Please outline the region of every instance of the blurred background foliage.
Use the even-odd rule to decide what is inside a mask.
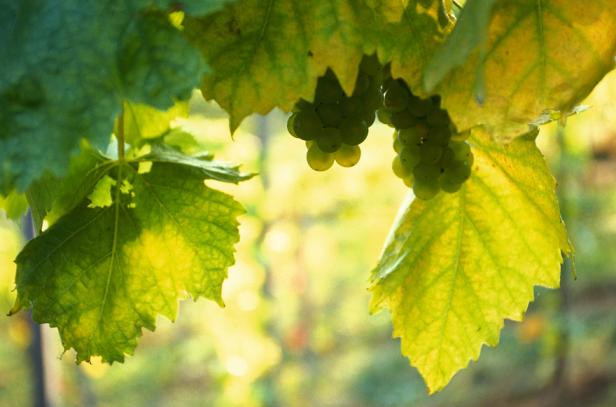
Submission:
[[[145,332],[135,355],[122,364],[110,366],[98,363],[75,365],[71,351],[63,353],[56,331],[43,326],[44,374],[50,406],[514,406],[616,406],[616,160],[616,73],[607,76],[586,101],[589,110],[569,118],[564,129],[555,124],[543,127],[538,142],[558,179],[562,208],[575,248],[576,281],[569,262],[563,268],[563,288],[555,292],[539,288],[523,323],[507,323],[497,349],[484,348],[480,360],[458,374],[446,389],[429,399],[420,377],[400,354],[398,340],[392,340],[388,314],[368,315],[368,270],[376,264],[382,244],[406,190],[388,167],[393,157],[390,129],[376,124],[363,145],[361,162],[352,169],[337,168],[318,174],[306,167],[304,143],[286,134],[284,114],[277,112],[248,121],[230,140],[225,113],[197,96],[191,105],[191,116],[177,124],[197,135],[197,148],[215,153],[218,159],[242,163],[244,169],[261,175],[239,186],[215,185],[234,194],[248,210],[241,220],[241,236],[236,262],[224,286],[225,309],[204,300],[184,302],[175,324],[160,317],[156,333]],[[33,336],[32,325],[26,314],[0,318],[0,406],[29,406],[35,393],[29,351]],[[0,308],[8,312],[13,302],[14,257],[23,243],[22,227],[0,215]]]

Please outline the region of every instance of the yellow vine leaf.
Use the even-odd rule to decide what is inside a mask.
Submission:
[[[441,193],[429,201],[414,200],[397,221],[380,261],[372,276],[372,311],[387,307],[393,316],[394,336],[402,338],[402,351],[423,376],[431,393],[443,388],[456,372],[478,357],[483,344],[496,345],[505,319],[520,320],[533,296],[534,286],[558,288],[562,255],[571,253],[555,192],[555,182],[534,142],[533,134],[519,138],[506,146],[496,142],[487,134],[477,134],[470,140],[475,158],[472,176],[456,194]]]

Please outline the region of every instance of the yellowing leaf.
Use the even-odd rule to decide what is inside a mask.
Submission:
[[[181,101],[177,102],[170,108],[166,110],[161,110],[142,104],[126,102],[126,100],[123,105],[124,116],[123,120],[125,140],[130,144],[136,144],[142,139],[146,139],[158,137],[168,130],[172,121],[178,117],[187,117],[189,112],[188,101]]]
[[[525,133],[529,124],[546,110],[569,111],[586,96],[608,71],[613,70],[616,53],[616,9],[613,3],[606,1],[554,0],[521,0],[515,2],[500,0],[494,6],[488,29],[488,36],[485,48],[476,50],[465,64],[451,73],[437,89],[442,95],[444,105],[461,131],[481,123],[499,138],[506,140]],[[464,36],[458,36],[460,48],[468,38]],[[465,14],[471,20],[474,14]],[[461,18],[459,24],[466,24]],[[469,0],[467,7],[473,6]],[[428,82],[435,79],[429,76]]]
[[[496,345],[505,318],[519,321],[533,297],[534,286],[558,287],[562,252],[569,253],[570,249],[564,225],[561,220],[555,192],[555,183],[532,137],[522,137],[507,145],[497,144],[486,134],[474,136],[471,140],[475,161],[472,175],[459,192],[452,194],[441,193],[429,201],[414,200],[396,224],[379,264],[373,272],[372,309],[388,308],[392,314],[395,336],[402,338],[402,351],[423,376],[431,392],[438,391],[445,386],[456,372],[478,357],[483,344]]]
[[[78,362],[99,355],[106,362],[123,361],[125,354],[132,354],[143,327],[154,330],[157,314],[175,319],[179,299],[189,295],[194,298],[204,296],[222,304],[221,287],[229,266],[234,262],[234,245],[239,239],[237,216],[243,212],[241,206],[229,196],[204,185],[204,171],[187,164],[157,162],[149,173],[139,174],[131,165],[120,165],[115,172],[114,200],[111,206],[90,208],[85,201],[28,244],[18,256],[16,281],[18,296],[13,313],[24,307],[31,307],[34,320],[58,327],[64,348],[75,348]]]
[[[215,99],[230,115],[230,126],[233,131],[243,118],[254,112],[264,114],[276,107],[289,111],[300,97],[312,101],[317,78],[329,67],[333,69],[346,92],[351,94],[356,78],[362,55],[377,52],[382,62],[392,61],[392,71],[395,76],[403,76],[412,86],[419,83],[423,65],[431,56],[441,36],[433,17],[426,13],[417,14],[415,1],[404,8],[404,1],[386,0],[367,3],[363,0],[310,1],[288,0],[273,1],[241,0],[215,14],[202,18],[186,18],[185,33],[202,52],[212,69],[205,75],[202,90],[206,99]]]

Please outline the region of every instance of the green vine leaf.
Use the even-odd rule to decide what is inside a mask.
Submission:
[[[164,13],[146,0],[114,0],[106,2],[69,0],[60,2],[46,0],[35,3],[27,2],[3,2],[0,24],[3,35],[0,56],[3,66],[0,76],[0,126],[3,130],[0,140],[0,193],[8,193],[14,186],[22,192],[46,170],[59,177],[65,173],[71,156],[78,153],[81,138],[87,138],[93,146],[102,149],[108,143],[113,125],[113,119],[120,111],[123,99],[148,104],[160,109],[167,109],[177,100],[186,100],[207,69],[201,54],[184,39],[179,29],[173,27]],[[171,2],[157,2],[168,7]]]
[[[113,205],[91,208],[85,201],[28,244],[18,256],[16,281],[18,296],[12,313],[23,307],[31,307],[34,319],[58,328],[65,348],[74,348],[79,362],[99,354],[105,362],[123,361],[125,354],[132,354],[143,327],[154,331],[156,315],[161,314],[172,320],[176,317],[179,299],[189,295],[195,299],[203,296],[222,304],[221,287],[229,266],[234,263],[233,246],[239,239],[237,217],[244,209],[228,195],[205,186],[203,173],[188,165],[155,162],[148,173],[139,173],[130,165],[121,165],[109,174],[116,179]]]
[[[456,372],[478,357],[483,344],[496,345],[505,319],[520,320],[533,296],[534,285],[558,288],[562,253],[571,253],[564,224],[561,220],[555,190],[555,183],[531,135],[505,145],[494,142],[487,134],[476,134],[471,140],[475,162],[472,175],[459,192],[452,194],[441,193],[430,201],[414,200],[396,223],[381,259],[372,276],[372,311],[387,307],[392,313],[394,336],[402,338],[402,352],[421,373],[432,393],[444,387]]]
[[[418,12],[416,3],[411,1],[407,7],[394,7],[400,15],[397,22],[392,22],[391,8],[396,2],[371,2],[370,6],[363,0],[314,1],[309,3],[297,0],[270,1],[242,0],[215,14],[202,18],[186,18],[185,33],[202,52],[213,70],[204,77],[202,91],[207,100],[215,99],[230,115],[230,127],[233,132],[245,117],[252,113],[266,114],[276,106],[289,112],[298,99],[312,100],[317,79],[329,66],[335,72],[344,90],[350,94],[353,89],[362,55],[377,52],[382,62],[392,61],[392,71],[395,76],[402,76],[413,86],[420,84],[422,67],[431,57],[442,36],[432,14]]]
[[[612,3],[603,1],[583,2],[575,0],[525,0],[514,2],[499,0],[494,6],[487,30],[488,34],[484,47],[478,47],[460,68],[452,71],[435,90],[442,95],[443,103],[460,131],[481,124],[501,140],[508,140],[528,131],[528,123],[532,122],[546,110],[568,112],[588,94],[607,72],[613,69],[616,52],[616,12]],[[481,35],[482,24],[474,24],[475,13],[463,13],[459,22],[458,31],[477,30],[477,35]],[[448,49],[465,46],[466,35],[453,36],[440,52],[439,56]],[[429,85],[433,85],[439,77],[429,75],[426,79]],[[471,1],[466,7],[474,7],[487,2]],[[458,63],[461,55],[452,58],[451,64]]]

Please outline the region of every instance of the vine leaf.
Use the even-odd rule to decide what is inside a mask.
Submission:
[[[480,123],[501,140],[509,140],[528,131],[528,125],[546,110],[568,112],[588,94],[607,72],[613,69],[616,52],[616,11],[611,3],[606,1],[584,2],[573,0],[523,0],[515,2],[500,0],[494,5],[488,27],[485,47],[478,47],[461,67],[452,71],[435,90],[442,95],[443,102],[459,129],[463,131]],[[468,31],[471,24],[480,36],[482,25],[473,22],[476,13],[463,13],[459,22],[458,31]],[[463,43],[469,38],[463,35],[453,36],[437,55],[442,55],[447,49],[456,48],[463,49],[469,45]],[[429,74],[426,79],[430,86],[439,78]],[[476,92],[478,82],[484,83],[483,94]],[[488,2],[476,1],[466,5],[472,7],[481,2],[485,8]],[[452,59],[451,64],[459,62],[459,55]]]
[[[517,139],[510,144],[503,145],[494,141],[486,134],[476,134],[470,140],[475,158],[473,175],[456,194],[441,193],[429,201],[414,200],[395,224],[381,259],[372,276],[372,311],[387,307],[391,311],[395,336],[402,338],[402,352],[421,373],[432,393],[444,387],[456,372],[478,357],[483,343],[496,346],[505,319],[520,320],[533,296],[534,285],[558,288],[562,255],[571,253],[564,225],[561,220],[555,190],[555,183],[531,135]]]
[[[23,191],[46,170],[58,176],[65,174],[70,156],[78,153],[81,139],[86,137],[94,147],[103,149],[108,142],[113,126],[113,119],[119,112],[124,99],[166,110],[177,100],[187,100],[207,69],[201,54],[186,41],[179,30],[172,26],[163,10],[145,0],[114,0],[103,2],[92,0],[69,0],[60,2],[44,0],[36,3],[3,1],[0,22],[2,37],[0,41],[0,58],[3,62],[0,78],[0,125],[2,132],[0,139],[0,193],[6,193],[14,188]],[[159,7],[171,6],[172,1],[157,1]]]
[[[204,176],[201,170],[184,164],[154,163],[148,173],[138,173],[132,165],[122,164],[109,174],[116,178],[113,205],[103,207],[89,207],[85,201],[28,244],[18,256],[16,281],[18,296],[12,313],[23,307],[31,307],[34,320],[58,327],[64,348],[75,348],[77,361],[87,360],[98,354],[106,362],[123,361],[125,354],[132,354],[143,327],[154,331],[156,315],[161,314],[172,320],[176,317],[179,299],[188,295],[195,299],[202,296],[222,304],[221,287],[229,266],[234,263],[233,246],[239,239],[237,216],[244,211],[229,195],[203,185]]]
[[[172,121],[177,118],[182,117],[187,117],[189,113],[189,106],[188,101],[181,101],[176,103],[170,108],[166,110],[162,110],[156,109],[147,105],[132,103],[125,101],[123,106],[124,118],[123,116],[124,134],[126,142],[132,145],[138,145],[146,139],[150,139],[155,138],[170,130]]]
[[[392,61],[392,72],[397,76],[403,76],[412,86],[420,83],[422,67],[428,61],[441,38],[441,34],[432,14],[418,12],[416,2],[388,0],[369,2],[363,0],[311,1],[289,0],[275,1],[241,0],[215,14],[201,18],[187,18],[185,22],[185,34],[201,51],[212,68],[205,76],[201,89],[206,99],[215,99],[230,115],[230,127],[233,132],[245,117],[254,112],[264,114],[277,107],[289,112],[300,97],[312,101],[317,78],[330,66],[335,72],[344,90],[350,94],[353,89],[362,55],[377,52],[382,62]]]

